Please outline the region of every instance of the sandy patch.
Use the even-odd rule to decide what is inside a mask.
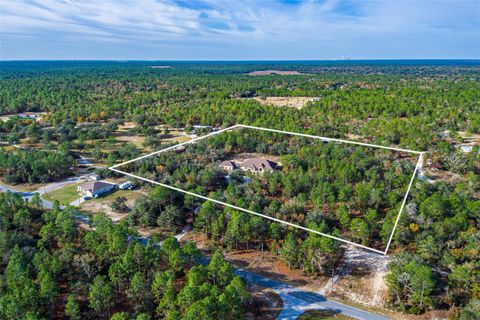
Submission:
[[[271,105],[281,107],[288,107],[300,109],[310,102],[316,101],[320,98],[314,97],[263,97],[265,98],[259,97],[247,98],[252,99],[258,102],[263,105]]]
[[[297,71],[291,71],[273,70],[259,70],[261,71],[257,71],[249,72],[248,75],[252,76],[256,76],[275,75],[303,75]]]
[[[117,137],[116,136],[116,140],[122,142],[128,142],[133,144],[139,148],[143,148],[143,143],[145,139],[145,137],[141,136],[130,136],[122,135]]]
[[[118,130],[117,131],[123,132],[136,127],[139,126],[136,123],[132,122],[125,122],[125,123],[118,126]]]

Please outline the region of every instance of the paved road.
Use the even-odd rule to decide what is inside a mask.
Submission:
[[[80,182],[81,180],[86,178],[83,176],[77,176],[73,177],[70,177],[58,182],[54,182],[44,186],[35,191],[42,195],[49,192],[53,191],[69,184]]]
[[[7,192],[7,191],[11,192],[15,194],[20,194],[24,200],[29,201],[32,199],[35,192],[25,192],[9,187],[2,185],[0,185],[0,192]],[[49,201],[42,198],[41,199],[41,203],[44,208],[49,209],[53,209],[53,203]]]
[[[273,289],[283,300],[283,308],[277,319],[286,320],[295,319],[306,310],[315,309],[326,309],[336,311],[350,317],[362,320],[386,320],[388,318],[337,302],[330,300],[323,296],[313,292],[301,290],[285,283],[276,281],[248,271],[242,269],[238,269],[234,272],[248,282],[257,284],[261,286]]]
[[[34,193],[38,193],[40,195],[41,201],[42,206],[47,209],[53,209],[54,204],[51,202],[43,198],[42,195],[67,185],[81,181],[85,177],[71,177],[59,182],[51,183],[40,188],[32,192],[24,192],[8,186],[0,185],[0,192],[5,192],[9,191],[16,194],[20,194],[24,200],[31,201],[32,197],[33,197]]]
[[[277,319],[282,320],[290,320],[297,319],[304,311],[313,309],[332,310],[356,319],[363,320],[387,320],[388,318],[337,302],[330,300],[323,296],[313,292],[301,290],[285,283],[279,282],[242,269],[236,269],[234,272],[247,282],[254,283],[261,286],[273,289],[283,300],[283,308]],[[90,217],[80,214],[75,218],[87,224],[91,223]],[[180,234],[174,236],[179,240],[188,232],[189,228],[185,227]],[[144,245],[148,244],[149,238],[140,236],[139,241]],[[202,257],[202,263],[209,264],[209,259]]]

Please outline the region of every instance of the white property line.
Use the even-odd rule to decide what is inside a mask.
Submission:
[[[277,222],[311,232],[336,240],[380,254],[386,255],[391,242],[401,214],[407,199],[417,171],[421,162],[423,152],[364,143],[339,139],[311,135],[284,131],[272,129],[238,124],[208,134],[152,153],[109,167],[108,169],[125,175],[151,183],[193,196],[205,200],[209,201],[238,210],[265,218]],[[291,135],[293,135],[316,139],[320,139],[323,141],[331,141],[378,148],[404,152],[419,154],[418,160],[400,209],[393,229],[388,242],[386,249],[383,251],[369,247],[347,240],[340,238],[295,224],[272,217],[246,209],[217,200],[175,187],[133,174],[117,169],[119,167],[145,158],[172,150],[184,145],[192,144],[198,141],[226,131],[233,130],[240,127]]]
[[[423,153],[421,153],[419,157],[417,162],[409,184],[405,195],[400,208],[391,234],[388,241],[384,254],[386,255],[394,235],[395,230],[400,219],[400,217],[406,202],[412,185],[417,172],[419,167],[421,164],[423,157]]]

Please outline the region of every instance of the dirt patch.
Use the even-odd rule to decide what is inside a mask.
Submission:
[[[126,122],[118,126],[118,130],[116,131],[123,132],[128,131],[130,129],[134,128],[138,126],[136,123],[132,122]]]
[[[225,258],[230,262],[237,267],[256,273],[274,280],[285,282],[301,289],[317,292],[320,288],[324,287],[328,280],[328,277],[323,277],[315,278],[303,275],[300,270],[291,270],[286,263],[282,262],[278,256],[267,251],[255,250],[244,250],[230,251],[224,250]],[[214,247],[214,243],[202,234],[194,232],[189,232],[181,241],[191,240],[195,242],[200,250],[208,252]]]
[[[279,107],[289,107],[299,109],[303,108],[307,103],[311,102],[318,101],[319,98],[313,97],[255,97],[247,99],[252,99],[258,102],[263,105],[271,105]]]
[[[130,208],[132,208],[136,199],[137,199],[142,195],[147,194],[140,190],[119,190],[110,194],[105,197],[96,198],[85,201],[81,206],[82,210],[92,214],[97,214],[95,213],[101,212],[105,213],[114,223],[118,222],[126,217],[128,213],[124,213],[113,211],[110,206],[113,200],[118,197],[123,197],[127,198],[126,205]]]
[[[121,135],[117,137],[116,136],[116,140],[122,142],[128,142],[134,144],[137,148],[142,149],[143,149],[143,144],[145,140],[145,137],[136,135],[132,136],[125,135]]]
[[[164,238],[165,236],[164,234],[159,227],[147,227],[137,226],[136,229],[140,236],[148,238],[153,236],[154,235],[164,235],[160,238]]]
[[[451,183],[455,183],[461,180],[462,178],[460,175],[449,171],[443,170],[435,170],[428,168],[427,168],[426,172],[426,176],[433,182],[442,181],[446,181]]]
[[[297,71],[291,71],[273,70],[261,70],[259,71],[253,71],[248,73],[248,75],[252,76],[256,76],[275,75],[303,75]]]
[[[347,299],[358,303],[364,305],[383,308],[387,300],[387,288],[384,279],[387,273],[387,265],[389,261],[389,257],[360,249],[352,246],[347,246],[342,261],[335,271],[333,289],[332,293],[331,283],[328,288],[324,288],[324,293],[328,293],[341,296]]]
[[[469,144],[480,144],[480,134],[469,133],[461,131],[460,131],[458,132],[457,132],[463,140],[464,143]]]

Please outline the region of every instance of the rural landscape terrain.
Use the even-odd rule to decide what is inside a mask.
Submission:
[[[480,63],[476,60],[421,60],[351,61],[200,62],[162,61],[0,61],[0,319],[342,319],[401,319],[408,320],[439,319],[480,320]],[[253,129],[248,126],[304,134],[310,137]]]

